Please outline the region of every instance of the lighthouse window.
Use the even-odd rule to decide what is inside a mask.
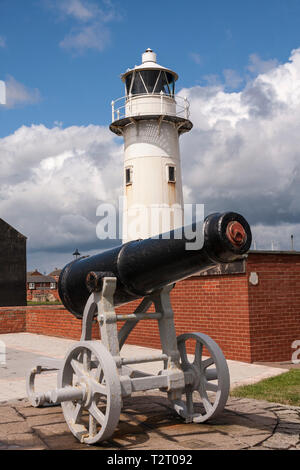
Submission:
[[[157,70],[146,70],[140,72],[146,87],[149,94],[154,92],[156,86],[158,82],[161,72]]]
[[[156,84],[154,92],[156,93],[160,93],[162,92],[169,95],[170,94],[170,90],[168,86],[168,82],[167,81],[165,72],[161,72],[159,76]]]
[[[128,95],[130,93],[130,89],[132,78],[132,74],[131,74],[127,75],[127,76],[125,80],[126,86],[126,91]]]
[[[176,182],[175,173],[175,167],[173,166],[168,166],[168,182],[174,183]]]
[[[167,72],[163,71],[161,71],[161,72],[156,83],[154,91],[156,93],[160,93],[162,92],[168,95],[174,96],[175,87],[174,84],[174,79],[173,75]]]
[[[175,87],[174,78],[172,74],[161,70],[143,70],[132,73],[127,76],[125,81],[127,94],[148,94],[159,93],[163,92],[165,94],[173,96],[174,95]]]
[[[131,89],[131,94],[145,94],[147,93],[147,89],[141,77],[140,73],[135,73],[132,78]]]
[[[125,175],[126,185],[128,185],[132,184],[132,168],[130,167],[125,169]]]
[[[174,95],[175,91],[175,83],[174,76],[170,73],[166,72],[165,74],[167,79],[171,95]]]

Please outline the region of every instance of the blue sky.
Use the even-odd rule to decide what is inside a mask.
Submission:
[[[120,73],[139,62],[141,52],[149,46],[158,52],[158,61],[175,69],[179,74],[178,89],[204,83],[207,76],[217,75],[223,79],[223,70],[232,69],[244,77],[250,54],[256,53],[264,60],[276,59],[280,62],[286,61],[292,49],[300,46],[300,2],[296,0],[208,1],[190,1],[184,4],[178,0],[144,2],[135,0],[105,2],[101,1],[81,2],[89,8],[96,4],[104,12],[87,20],[58,7],[64,1],[22,0],[0,0],[0,35],[5,41],[5,47],[0,48],[0,78],[5,79],[11,76],[30,90],[39,90],[39,99],[25,107],[19,105],[12,110],[0,113],[0,136],[8,135],[23,124],[42,123],[50,127],[55,122],[62,122],[63,126],[95,124],[109,125],[111,99],[123,95],[123,89],[119,77]],[[88,43],[83,49],[62,47],[62,42],[71,32],[75,34],[87,25],[98,24],[96,28],[105,32],[104,38],[100,34],[98,44]],[[110,17],[103,20],[105,15]]]
[[[116,201],[122,193],[123,140],[110,133],[111,100],[122,96],[125,92],[119,74],[141,62],[141,53],[150,46],[157,54],[159,63],[176,71],[179,75],[177,91],[187,96],[191,104],[191,118],[195,128],[180,139],[185,202],[205,203],[206,212],[236,210],[250,221],[257,249],[290,249],[290,234],[294,235],[295,248],[300,250],[300,165],[299,142],[300,110],[300,2],[296,0],[259,0],[246,1],[230,0],[190,1],[83,0],[0,0],[0,78],[7,83],[7,106],[0,106],[0,215],[28,237],[28,269],[37,268],[48,272],[67,263],[76,247],[84,254],[92,254],[108,246],[96,238],[97,208],[101,202]]]

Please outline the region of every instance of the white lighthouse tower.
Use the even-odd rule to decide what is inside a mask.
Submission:
[[[116,134],[124,137],[124,195],[123,220],[123,243],[138,238],[144,239],[166,232],[183,225],[183,203],[179,140],[179,136],[193,127],[189,117],[189,104],[186,98],[175,96],[175,85],[178,75],[173,71],[156,63],[156,55],[151,49],[147,49],[142,55],[142,64],[126,71],[121,77],[125,85],[125,96],[112,102],[112,123],[109,128]]]

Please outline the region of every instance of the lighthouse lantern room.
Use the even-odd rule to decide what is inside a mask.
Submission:
[[[114,133],[124,138],[124,195],[123,220],[123,242],[141,238],[148,238],[167,231],[183,226],[183,202],[179,145],[179,135],[192,129],[192,124],[189,118],[189,104],[187,99],[175,94],[175,85],[178,75],[173,71],[156,63],[156,55],[151,49],[147,49],[142,56],[142,64],[126,71],[121,77],[125,85],[125,96],[112,102],[112,121],[110,128]]]

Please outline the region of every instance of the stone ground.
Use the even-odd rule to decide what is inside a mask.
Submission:
[[[230,398],[223,413],[208,424],[187,424],[176,414],[166,396],[161,392],[152,391],[136,394],[132,397],[124,399],[119,425],[110,440],[97,446],[88,446],[79,443],[71,433],[66,423],[60,407],[33,408],[26,400],[25,375],[39,356],[62,358],[75,341],[25,333],[0,335],[0,339],[6,348],[6,361],[0,368],[0,450],[15,449],[29,449],[132,450],[195,450],[208,449],[212,450],[273,449],[300,449],[300,408],[290,407],[267,402],[248,399]],[[235,361],[228,361],[232,387],[257,381],[284,372],[283,364],[269,365],[247,364]],[[47,373],[43,376],[37,376],[37,391],[45,391],[56,387],[56,373]],[[130,357],[148,354],[156,354],[160,351],[125,344],[123,357]],[[141,364],[141,371],[157,374],[162,365],[156,363]]]
[[[185,424],[172,409],[166,397],[160,392],[156,393],[152,391],[125,399],[119,424],[111,439],[96,446],[87,446],[78,442],[70,432],[66,424],[60,407],[34,408],[30,406],[26,399],[8,402],[0,405],[0,450],[14,449],[49,450],[71,449],[90,450],[201,450],[292,450],[300,449],[300,408],[290,407],[267,402],[248,399],[230,398],[223,413],[208,424]]]

